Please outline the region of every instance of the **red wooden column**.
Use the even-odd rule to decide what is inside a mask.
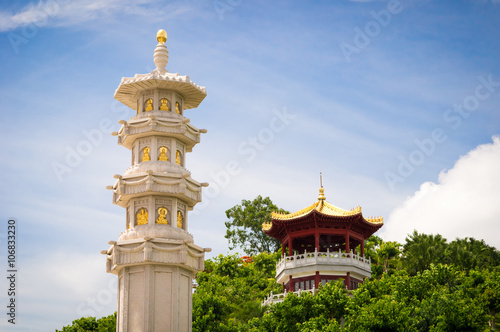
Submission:
[[[284,241],[282,244],[282,257],[283,259],[286,255],[286,247]]]
[[[319,271],[316,271],[315,278],[315,289],[318,289],[319,287],[320,281],[321,283]]]
[[[292,240],[292,238],[289,234],[288,242],[288,246],[289,250],[287,251],[289,251],[288,255],[291,256],[293,255]]]
[[[349,239],[349,234],[350,233],[346,232],[345,237],[345,249],[346,253],[349,253],[350,252]]]
[[[289,290],[290,292],[294,292],[295,290],[295,289],[293,281],[291,274],[289,277]]]

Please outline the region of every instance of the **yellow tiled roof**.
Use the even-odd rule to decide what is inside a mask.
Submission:
[[[277,213],[273,212],[271,216],[273,219],[284,220],[290,220],[299,218],[304,216],[310,213],[315,210],[322,214],[330,216],[349,216],[356,215],[361,213],[361,207],[357,207],[349,211],[344,210],[335,206],[324,200],[319,200],[310,206],[296,212],[288,214]]]
[[[292,220],[300,218],[309,214],[314,210],[324,215],[331,216],[341,217],[352,216],[356,215],[361,214],[361,207],[359,206],[350,210],[351,211],[344,210],[333,205],[326,201],[324,194],[324,189],[320,187],[320,191],[318,201],[310,206],[296,212],[288,214],[272,212],[271,217],[275,220],[279,220],[283,221]],[[383,217],[375,217],[373,218],[365,218],[366,221],[373,224],[383,224]],[[262,226],[264,230],[269,230],[272,226],[272,222],[270,223],[264,223]]]

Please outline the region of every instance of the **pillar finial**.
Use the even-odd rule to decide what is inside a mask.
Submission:
[[[154,62],[156,66],[155,72],[156,71],[163,73],[167,72],[165,68],[168,62],[169,56],[167,48],[165,44],[165,43],[167,39],[167,34],[165,30],[161,29],[157,32],[157,38],[158,44],[155,49],[154,54]]]
[[[157,32],[157,41],[162,44],[164,44],[166,42],[167,38],[167,34],[165,30],[161,29]]]

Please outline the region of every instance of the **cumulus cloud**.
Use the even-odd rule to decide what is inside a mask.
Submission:
[[[383,235],[384,239],[403,242],[407,234],[416,229],[419,233],[441,234],[450,241],[456,238],[473,237],[477,239],[483,239],[490,245],[500,249],[500,137],[493,137],[493,142],[488,144],[480,145],[458,160],[452,169],[440,173],[438,183],[430,182],[423,183],[417,192],[394,210],[388,218]]]

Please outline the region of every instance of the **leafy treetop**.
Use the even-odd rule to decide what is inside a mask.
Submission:
[[[267,235],[262,230],[262,224],[271,222],[271,212],[289,213],[289,212],[279,208],[274,204],[269,197],[264,198],[260,195],[252,201],[243,199],[241,205],[237,205],[226,211],[226,217],[230,220],[225,223],[227,229],[225,237],[229,243],[229,249],[241,248],[247,255],[252,255],[264,252],[276,252],[280,246],[280,241]]]

